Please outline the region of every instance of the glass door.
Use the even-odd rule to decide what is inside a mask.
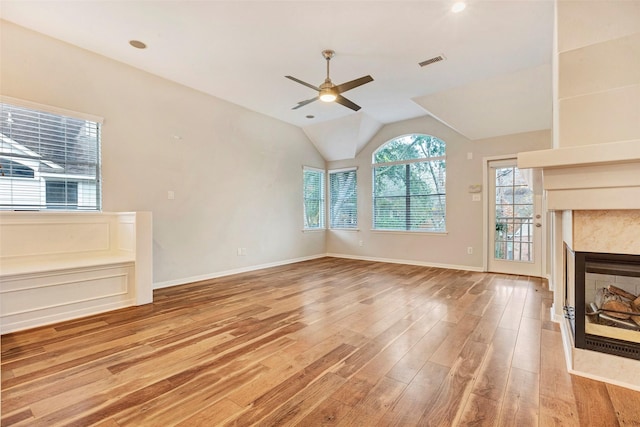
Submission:
[[[488,270],[494,272],[523,275],[542,276],[541,249],[541,240],[543,224],[542,215],[540,211],[541,197],[536,184],[537,178],[532,170],[521,171],[516,165],[516,159],[508,159],[489,162],[489,225]]]

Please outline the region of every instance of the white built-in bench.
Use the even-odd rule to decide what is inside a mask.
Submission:
[[[6,333],[135,305],[140,305],[152,302],[152,221],[150,212],[107,213],[103,212],[0,212],[0,333]]]

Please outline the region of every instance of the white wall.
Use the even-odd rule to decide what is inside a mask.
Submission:
[[[165,285],[250,267],[318,255],[326,253],[324,233],[302,233],[302,165],[324,167],[324,160],[300,129],[117,62],[2,21],[0,39],[1,94],[8,96],[103,117],[102,141],[103,205],[105,211],[153,211],[154,283]],[[247,256],[237,256],[237,247],[246,247]],[[167,200],[168,190],[175,191],[175,200]]]
[[[358,166],[358,189],[359,231],[349,231],[331,230],[327,232],[327,251],[332,254],[355,257],[406,261],[420,264],[467,268],[481,270],[483,265],[483,202],[472,202],[472,196],[468,191],[469,185],[483,183],[483,158],[507,154],[551,148],[551,131],[539,131],[473,141],[469,140],[431,117],[427,116],[387,125],[382,128],[365,148],[351,161],[328,162],[329,169],[353,166]],[[411,133],[421,133],[435,136],[447,142],[447,235],[441,235],[400,232],[372,231],[372,180],[371,163],[372,153],[383,144],[396,137]],[[469,246],[475,248],[472,255],[466,254]],[[467,160],[467,153],[472,153],[472,160]],[[364,246],[358,245],[361,240]]]

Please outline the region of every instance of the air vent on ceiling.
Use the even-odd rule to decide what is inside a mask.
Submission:
[[[437,56],[426,60],[419,63],[418,65],[422,67],[433,64],[434,63],[442,61],[446,59],[444,55],[443,56],[442,54]]]

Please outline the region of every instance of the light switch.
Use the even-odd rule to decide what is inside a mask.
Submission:
[[[473,194],[472,197],[472,201],[477,201],[475,202],[481,201],[481,194]]]
[[[173,200],[175,197],[174,191],[169,190],[167,194],[168,201],[169,200]]]

